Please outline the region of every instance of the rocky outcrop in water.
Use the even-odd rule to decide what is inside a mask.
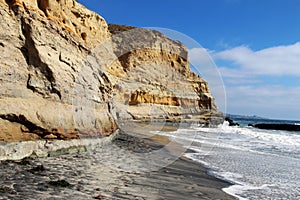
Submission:
[[[228,122],[229,126],[239,126],[239,123],[234,122],[234,120],[233,120],[228,116],[227,116],[223,119]]]
[[[263,123],[261,124],[248,124],[248,126],[251,126],[259,129],[276,130],[294,131],[300,131],[300,125],[292,124],[277,124]]]
[[[96,136],[108,136],[118,128],[118,120],[145,120],[156,119],[172,121],[187,119],[207,121],[218,111],[210,94],[207,83],[201,78],[190,70],[187,55],[187,49],[179,42],[171,40],[159,32],[118,25],[108,25],[102,17],[90,11],[74,0],[55,1],[45,0],[0,0],[0,27],[2,31],[0,35],[0,82],[1,86],[0,95],[0,141],[18,141],[44,139],[75,139]]]

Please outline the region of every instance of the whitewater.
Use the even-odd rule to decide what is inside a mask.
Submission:
[[[204,165],[209,169],[209,173],[217,177],[231,182],[233,185],[222,190],[240,199],[259,200],[264,199],[281,200],[285,199],[292,200],[300,199],[300,132],[293,132],[273,130],[262,130],[246,126],[247,121],[241,120],[242,126],[236,127],[230,127],[227,122],[214,128],[209,128],[194,126],[187,128],[182,128],[172,132],[159,132],[159,134],[168,136],[175,141],[183,144],[194,152],[185,154],[185,156],[198,162]],[[284,122],[278,120],[277,123]]]

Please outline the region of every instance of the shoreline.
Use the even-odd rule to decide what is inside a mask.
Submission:
[[[225,192],[224,189],[228,188],[234,184],[230,182],[216,177],[209,173],[209,169],[202,164],[187,157],[183,154],[195,152],[190,149],[185,149],[181,156],[169,165],[162,168],[157,171],[150,172],[146,179],[153,185],[149,187],[160,191],[160,195],[158,199],[187,199],[185,200],[194,199],[209,199],[213,200],[220,199],[224,200],[229,199],[233,200],[237,198]],[[170,143],[170,139],[166,136],[160,135],[153,135],[149,137],[143,137],[139,138],[135,136],[141,133],[147,135],[144,130],[138,130],[132,131],[134,136],[121,132],[114,142],[118,142],[121,136],[121,146],[123,145],[129,147],[132,151],[140,142],[152,150],[156,150],[162,148]],[[171,123],[163,126],[161,130],[168,131],[175,131],[179,127]],[[173,156],[178,154],[178,146],[182,148],[182,144],[177,143],[177,147],[167,149],[169,155]],[[154,187],[160,179],[159,187]],[[132,144],[130,145],[125,145],[126,141]],[[171,152],[175,149],[175,153]]]
[[[171,141],[168,137],[155,134],[148,135],[147,125],[143,126],[139,123],[137,127],[131,126],[129,134],[121,130],[110,145],[99,146],[98,152],[93,149],[86,152],[74,151],[66,155],[53,154],[53,157],[43,158],[29,158],[17,161],[0,161],[0,171],[6,178],[0,181],[0,190],[4,197],[29,199],[34,197],[30,195],[40,195],[33,198],[52,198],[53,193],[63,199],[67,198],[86,199],[111,199],[115,200],[130,199],[148,199],[152,200],[163,199],[169,200],[179,199],[188,200],[209,199],[214,200],[218,199],[227,200],[237,199],[222,190],[232,185],[228,182],[217,178],[209,174],[207,168],[201,164],[186,157],[182,156],[184,148],[178,143],[165,148]],[[153,171],[147,169],[148,153],[159,151],[163,155],[161,159],[171,159],[171,163],[162,166]],[[166,131],[172,131],[177,130],[177,126],[173,124],[166,124],[162,127],[156,123],[157,128]],[[74,170],[69,171],[65,166],[73,166]],[[23,187],[17,186],[24,181]],[[141,170],[146,164],[146,171]],[[20,178],[19,175],[25,176],[26,173],[26,178]],[[150,129],[155,131],[155,127],[151,126]],[[68,187],[60,186],[61,182]],[[139,159],[145,155],[145,160]],[[80,174],[80,177],[74,176],[74,174]],[[181,156],[177,156],[179,151]],[[35,182],[39,182],[38,186]],[[52,186],[56,184],[59,186]]]

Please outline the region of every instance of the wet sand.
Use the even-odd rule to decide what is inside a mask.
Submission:
[[[135,179],[134,183],[128,186],[134,188],[131,192],[138,194],[136,197],[141,197],[141,199],[166,199],[175,200],[206,199],[216,200],[218,199],[227,200],[235,198],[223,192],[222,188],[230,186],[228,182],[218,179],[208,174],[206,168],[199,164],[183,156],[181,156],[169,165],[162,168],[157,171],[148,172],[144,174],[140,174],[133,179]],[[120,134],[115,143],[128,147],[135,151],[139,150],[140,146],[151,148],[152,151],[163,147],[168,142],[168,138],[163,136],[156,136],[152,138],[144,138],[142,139]]]
[[[161,200],[165,199],[175,200],[208,199],[215,200],[220,199],[225,200],[234,198],[224,193],[221,189],[230,185],[230,184],[207,174],[207,170],[199,164],[184,157],[177,157],[183,150],[180,144],[173,144],[167,148],[164,148],[171,142],[167,137],[156,135],[147,136],[147,130],[140,127],[136,129],[131,126],[130,134],[126,134],[122,131],[113,143],[100,147],[96,150],[69,155],[62,155],[53,157],[34,159],[26,159],[18,161],[0,161],[0,199],[76,199],[80,200],[89,199],[108,199],[112,200],[131,199]],[[171,126],[166,126],[164,130],[175,131],[177,127]],[[142,136],[138,134],[142,132]]]

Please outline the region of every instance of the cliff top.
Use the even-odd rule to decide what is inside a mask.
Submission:
[[[33,20],[37,18],[42,18],[50,20],[54,22],[64,30],[69,31],[70,33],[84,41],[85,44],[89,46],[95,46],[101,43],[105,39],[110,37],[110,35],[106,21],[99,15],[89,10],[75,0],[56,0],[58,1],[50,0],[0,0],[0,4],[6,4],[12,10],[17,14],[18,14],[20,10],[25,10],[26,12]]]

